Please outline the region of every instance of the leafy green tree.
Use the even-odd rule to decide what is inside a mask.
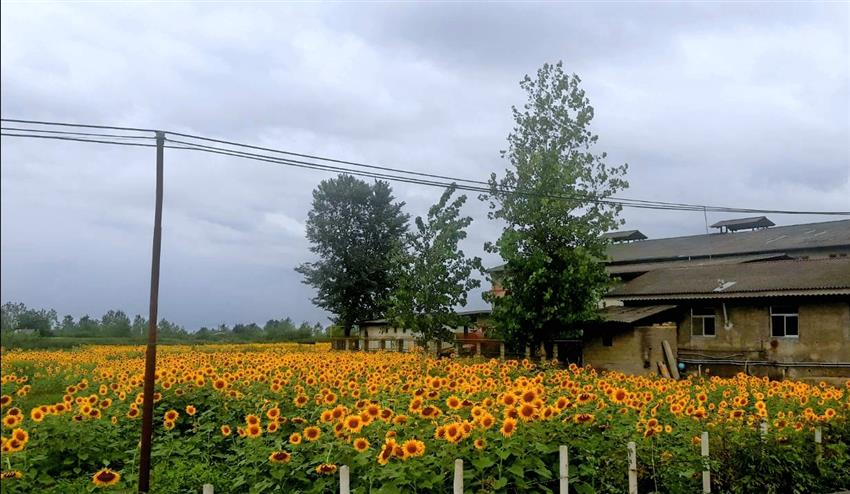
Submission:
[[[85,337],[95,337],[99,335],[100,331],[100,323],[97,319],[93,319],[88,315],[84,315],[78,320],[76,336]]]
[[[519,83],[529,97],[522,109],[512,108],[516,126],[508,137],[509,148],[501,154],[511,163],[501,180],[492,174],[489,182],[490,218],[504,221],[505,227],[498,241],[484,245],[487,251],[500,254],[505,262],[504,278],[500,280],[506,291],[504,298],[485,295],[493,304],[492,323],[513,348],[522,348],[527,344],[537,346],[541,341],[562,334],[573,334],[576,323],[597,318],[598,301],[608,287],[609,279],[600,260],[605,258],[606,241],[600,235],[622,223],[616,219],[621,207],[602,201],[628,186],[624,178],[628,166],[606,166],[606,153],[597,154],[593,149],[598,138],[590,129],[594,111],[576,75],[567,75],[560,63],[543,65],[535,79],[527,76]]]
[[[18,320],[21,314],[27,310],[26,305],[22,303],[7,302],[0,307],[0,328],[3,331],[11,331],[18,328]]]
[[[389,273],[402,236],[406,233],[408,216],[402,212],[403,202],[395,202],[388,182],[375,181],[372,185],[349,175],[341,175],[336,178],[322,181],[313,193],[312,209],[308,215],[307,236],[311,243],[311,251],[319,257],[318,261],[301,265],[295,269],[304,276],[304,283],[313,286],[318,292],[312,302],[334,314],[334,322],[343,327],[345,336],[350,336],[352,327],[359,321],[382,317],[387,309],[387,296],[396,284]]]
[[[146,318],[141,315],[136,314],[131,325],[131,335],[134,337],[141,337],[147,334],[148,326],[148,322]]]
[[[102,316],[101,321],[101,332],[104,336],[119,337],[129,337],[131,334],[131,322],[128,316],[121,310],[111,310]]]
[[[57,330],[60,335],[72,335],[77,331],[77,326],[73,316],[69,315],[65,315],[62,320]]]
[[[429,208],[426,220],[421,217],[416,218],[414,231],[407,234],[405,248],[398,263],[398,286],[392,294],[389,318],[395,326],[409,329],[420,335],[422,342],[436,342],[439,356],[440,343],[451,339],[453,334],[450,328],[463,324],[464,318],[456,313],[455,308],[466,304],[468,292],[480,286],[480,280],[470,277],[473,272],[482,270],[480,257],[468,258],[459,247],[459,242],[467,237],[466,228],[472,223],[472,217],[460,217],[460,211],[467,199],[464,194],[452,199],[457,187],[451,185],[442,195],[438,203]]]

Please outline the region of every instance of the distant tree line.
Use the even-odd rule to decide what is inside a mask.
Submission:
[[[142,338],[148,335],[148,322],[146,318],[137,314],[132,319],[122,310],[109,310],[100,319],[85,315],[76,320],[72,315],[66,315],[60,320],[55,310],[29,308],[23,303],[8,302],[0,306],[0,329],[3,333],[28,334],[40,337],[118,338]],[[298,326],[289,317],[282,319],[270,319],[262,326],[255,323],[239,323],[231,327],[225,324],[210,328],[205,326],[193,332],[188,331],[182,326],[164,319],[160,320],[157,326],[157,336],[164,339],[193,341],[246,342],[307,340],[328,336],[329,329],[324,328],[319,324],[302,323]]]

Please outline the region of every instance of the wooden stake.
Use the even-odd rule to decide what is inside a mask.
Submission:
[[[669,369],[670,374],[673,379],[677,380],[681,379],[679,373],[676,360],[669,343],[667,340],[663,340],[662,343],[663,350]]]
[[[629,494],[638,494],[637,473],[636,450],[636,445],[633,441],[628,443],[627,447],[628,449],[628,455],[629,463],[628,478],[629,486],[628,490]]]
[[[348,465],[342,465],[340,468],[340,494],[350,494],[350,473]]]
[[[708,494],[711,492],[710,481],[710,470],[708,462],[709,460],[709,435],[707,431],[703,431],[701,438],[701,454],[705,466],[702,475],[702,490],[703,494]]]
[[[212,484],[204,484],[202,489],[203,494],[214,494],[214,488]]]
[[[559,448],[559,494],[569,494],[569,479],[568,456],[568,449],[566,445],[561,445]]]
[[[463,494],[463,459],[455,459],[455,466],[454,474],[453,493],[455,494]]]

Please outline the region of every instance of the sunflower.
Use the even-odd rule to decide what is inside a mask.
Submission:
[[[315,470],[317,474],[329,475],[334,474],[337,470],[337,466],[334,464],[325,464],[318,465]]]
[[[360,415],[349,415],[342,421],[348,431],[352,433],[359,433],[363,426],[363,421]]]
[[[12,428],[18,424],[18,418],[15,416],[10,415],[6,415],[3,419],[3,425],[8,428]]]
[[[249,424],[245,429],[245,436],[249,438],[257,438],[261,436],[263,431],[262,427],[258,424]]]
[[[533,419],[537,413],[536,408],[530,403],[525,402],[519,409],[518,414],[520,419],[524,421],[529,421]]]
[[[221,425],[220,429],[222,436],[227,437],[231,435],[232,433],[231,427],[228,425]]]
[[[0,472],[0,479],[4,480],[11,479],[19,479],[23,477],[23,473],[19,471],[15,470],[11,470],[9,471],[4,471]]]
[[[40,409],[36,408],[36,409],[31,410],[30,418],[34,421],[37,422],[41,422],[44,418],[44,414]]]
[[[300,444],[302,441],[302,437],[300,433],[296,432],[293,432],[289,437],[289,443],[295,445]]]
[[[404,459],[423,455],[425,450],[425,446],[423,442],[415,439],[411,439],[404,442],[401,447],[403,456],[401,457]]]
[[[270,433],[274,433],[278,431],[280,426],[279,422],[275,421],[271,421],[273,422],[269,422],[266,428],[266,431]]]
[[[593,422],[595,420],[595,416],[592,414],[586,413],[583,413],[575,415],[574,420],[577,423],[589,424]]]
[[[5,407],[12,403],[13,399],[10,395],[3,395],[1,396],[0,397],[0,407]]]
[[[486,446],[486,442],[483,438],[479,438],[474,441],[474,446],[476,449],[481,450],[485,448]]]
[[[175,422],[167,420],[166,420],[164,421],[163,422],[163,426],[166,430],[170,430],[174,429],[175,425]]]
[[[505,437],[509,437],[515,432],[516,428],[517,421],[512,418],[508,417],[504,419],[502,426],[500,430],[501,434]]]
[[[99,487],[105,487],[117,484],[120,481],[121,477],[120,473],[111,470],[107,468],[103,468],[93,475],[92,480],[95,485]]]
[[[278,464],[287,463],[291,460],[292,455],[288,452],[284,451],[274,451],[269,457],[269,462]]]
[[[18,441],[23,444],[27,443],[29,439],[29,434],[25,429],[17,428],[12,431],[12,438]]]
[[[392,456],[396,446],[396,443],[394,439],[390,439],[385,442],[382,448],[377,457],[377,460],[380,465],[386,465],[389,461]]]
[[[255,415],[246,415],[245,420],[246,424],[251,425],[258,425],[260,422],[260,418]]]
[[[452,395],[446,400],[446,404],[450,409],[457,410],[461,408],[462,403],[460,399],[456,396]]]
[[[195,415],[197,411],[195,407],[191,405],[187,405],[185,409],[186,413],[190,416],[194,416]]]
[[[364,438],[360,437],[355,439],[352,444],[354,448],[358,453],[362,453],[368,450],[370,445],[368,440]]]
[[[175,410],[171,409],[166,412],[163,418],[167,421],[173,422],[176,421],[179,416],[179,412]]]
[[[304,439],[311,442],[318,440],[321,435],[321,429],[315,426],[311,426],[304,429],[303,434]]]
[[[271,420],[273,420],[277,419],[280,415],[280,409],[277,407],[273,407],[266,412],[266,416]]]

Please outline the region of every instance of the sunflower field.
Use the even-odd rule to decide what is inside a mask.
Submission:
[[[464,485],[467,492],[558,492],[558,446],[569,446],[571,490],[578,493],[618,493],[627,491],[628,461],[626,442],[637,442],[639,492],[701,493],[701,471],[707,466],[712,470],[712,492],[825,493],[850,487],[850,381],[841,386],[761,379],[756,377],[667,379],[599,372],[588,367],[559,368],[555,363],[474,359],[434,359],[421,353],[333,352],[325,345],[268,344],[248,345],[161,346],[158,352],[154,426],[152,491],[159,493],[200,492],[202,483],[214,484],[216,493],[333,492],[339,489],[338,467],[350,467],[352,493],[451,492],[454,459],[464,460]],[[2,493],[134,492],[138,471],[144,347],[90,346],[68,351],[2,351]],[[706,466],[700,455],[700,434],[709,431],[711,456]],[[822,444],[814,443],[814,428],[822,430]]]

